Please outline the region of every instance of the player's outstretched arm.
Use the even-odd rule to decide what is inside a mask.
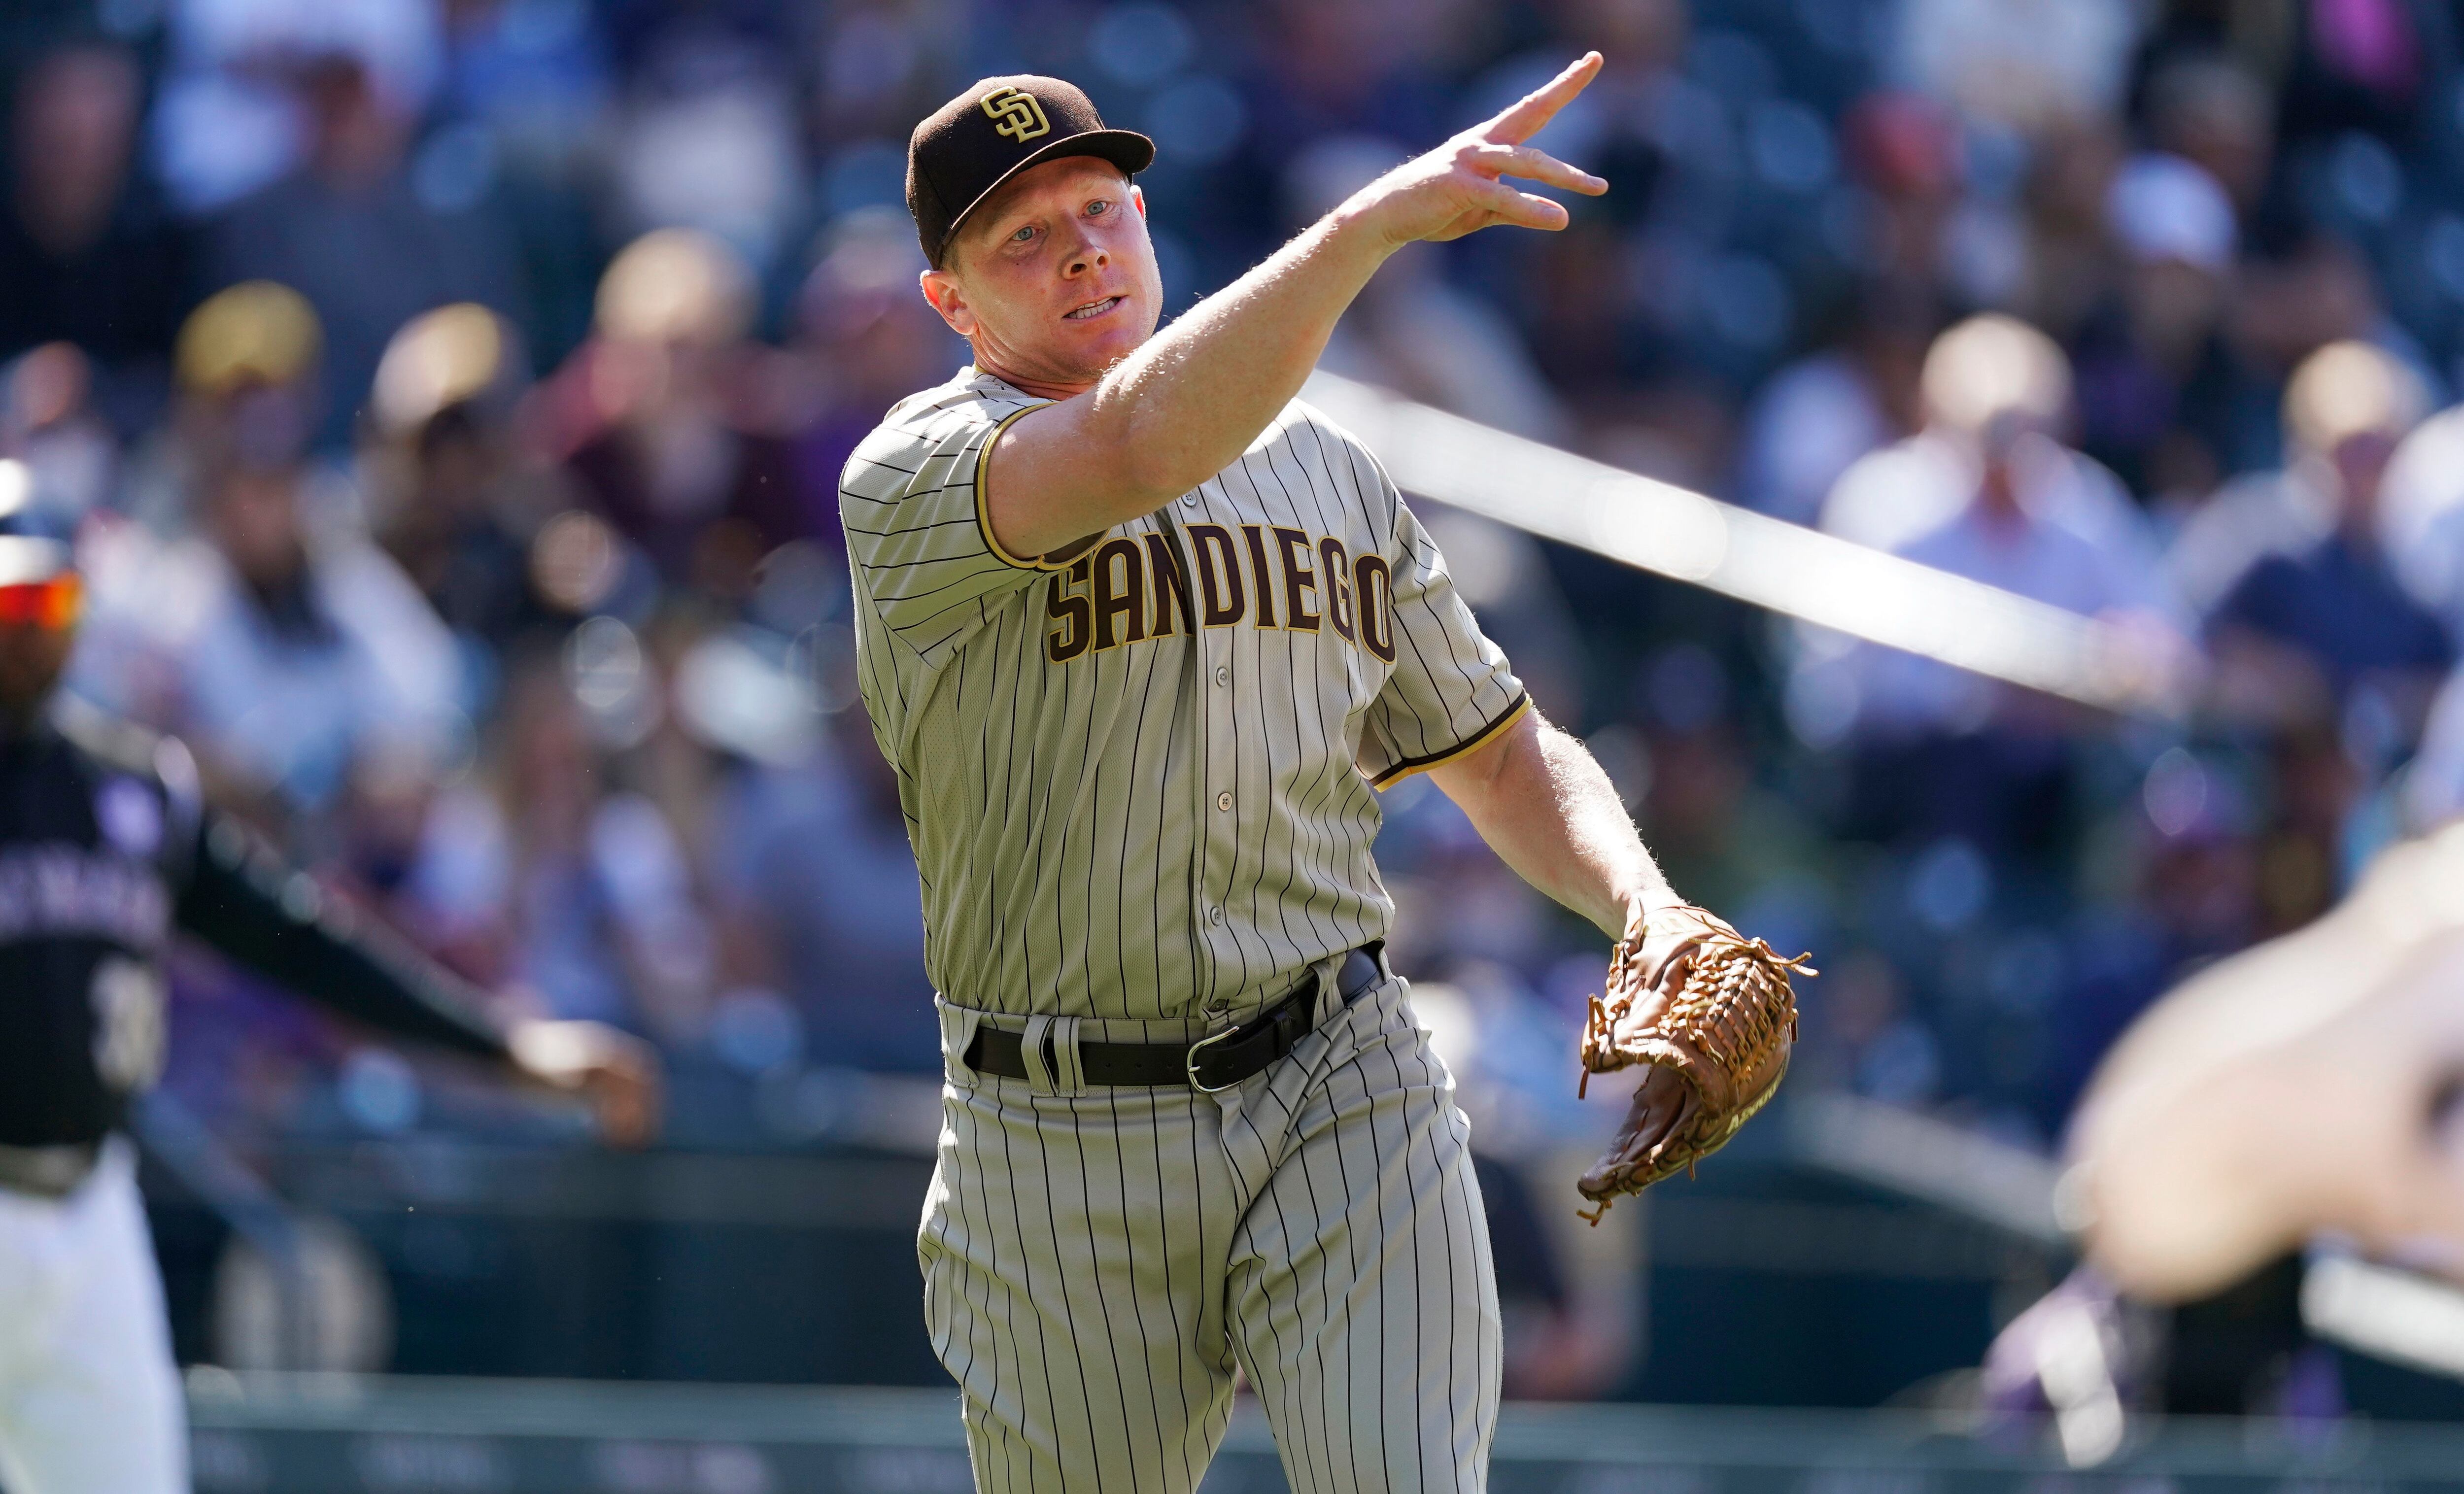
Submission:
[[[1594,52],[1498,116],[1377,179],[1233,284],[1208,297],[1103,375],[1092,386],[1020,419],[1001,434],[987,470],[986,507],[998,540],[1014,555],[1039,555],[1151,512],[1231,464],[1301,388],[1341,315],[1385,259],[1407,243],[1454,239],[1495,224],[1558,231],[1570,221],[1564,206],[1508,184],[1514,177],[1597,196],[1608,184],[1525,143],[1596,76],[1602,58]]]
[[[602,1136],[619,1146],[640,1146],[656,1133],[661,1110],[660,1066],[655,1052],[636,1038],[598,1022],[535,1020],[500,1023],[483,1009],[481,993],[393,934],[338,904],[229,818],[209,814],[201,827],[189,872],[174,912],[179,925],[230,957],[301,996],[385,1033],[502,1064],[522,1080],[582,1098],[592,1107]]]
[[[1609,780],[1582,744],[1540,719],[1535,711],[1477,750],[1429,770],[1494,850],[1527,881],[1616,937],[1609,1006],[1595,1000],[1584,1045],[1587,1072],[1640,1065],[1642,1074],[1617,1137],[1577,1185],[1600,1209],[1620,1193],[1639,1191],[1724,1144],[1777,1086],[1795,1031],[1789,973],[1812,970],[1740,939],[1725,922],[1678,899],[1654,863]],[[1670,1025],[1706,960],[1717,966],[1714,1023],[1745,1039],[1724,1054],[1670,1043],[1684,1031]],[[1740,978],[1743,966],[1759,966],[1759,974]]]
[[[1684,907],[1650,855],[1609,778],[1582,743],[1547,722],[1536,710],[1473,752],[1430,769],[1430,777],[1464,812],[1486,844],[1529,885],[1589,920],[1619,944],[1636,948],[1644,982],[1685,945],[1683,934],[1651,925],[1652,914]],[[1662,1139],[1681,1112],[1685,1085],[1673,1069],[1652,1067],[1638,1089],[1617,1150],[1639,1152]]]
[[[1430,769],[1430,776],[1463,810],[1485,842],[1528,883],[1617,938],[1639,930],[1650,912],[1681,904],[1645,846],[1610,780],[1582,743],[1546,721],[1535,709],[1478,749]]]

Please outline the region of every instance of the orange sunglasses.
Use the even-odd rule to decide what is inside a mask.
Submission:
[[[65,628],[77,623],[82,608],[82,588],[79,577],[71,571],[41,582],[0,585],[0,625],[30,626],[50,629]]]

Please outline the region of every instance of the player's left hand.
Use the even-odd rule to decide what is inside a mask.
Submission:
[[[516,1067],[526,1077],[548,1088],[582,1097],[591,1105],[601,1136],[610,1144],[630,1149],[646,1145],[658,1131],[663,1108],[662,1065],[650,1045],[614,1027],[594,1022],[529,1019],[517,1022],[507,1036]]]
[[[1595,1223],[1610,1201],[1623,1193],[1638,1193],[1720,1149],[1771,1096],[1784,1074],[1797,1030],[1791,974],[1814,975],[1805,956],[1788,958],[1701,908],[1673,903],[1632,915],[1612,958],[1605,996],[1594,998],[1583,1039],[1583,1078],[1639,1065],[1647,1069],[1614,1145],[1577,1183],[1596,1208],[1586,1216]]]
[[[1664,1017],[1671,994],[1683,985],[1692,956],[1711,929],[1683,919],[1662,918],[1655,928],[1650,917],[1657,904],[1638,899],[1628,902],[1626,925],[1613,956],[1623,968],[1613,966],[1611,981],[1629,980],[1636,991],[1630,1022],[1646,1028],[1657,1026]],[[1645,1066],[1642,1081],[1630,1099],[1628,1111],[1609,1150],[1581,1179],[1587,1192],[1608,1186],[1618,1158],[1643,1154],[1658,1148],[1675,1129],[1692,1092],[1686,1079],[1674,1067]]]

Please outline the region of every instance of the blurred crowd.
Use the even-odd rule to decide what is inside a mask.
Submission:
[[[2131,628],[2195,657],[2196,698],[2174,719],[2118,720],[1729,605],[1459,514],[1426,514],[1469,596],[1551,715],[1593,742],[1683,891],[1819,963],[1799,1079],[1934,1110],[2049,1149],[2089,1067],[2125,1022],[2189,967],[2315,916],[2388,841],[2464,806],[2464,412],[2435,413],[2464,392],[2464,8],[2421,0],[48,0],[0,22],[8,93],[0,245],[0,497],[75,525],[95,597],[72,688],[190,741],[215,788],[344,890],[513,1003],[633,1027],[674,1056],[682,1139],[712,1146],[797,1146],[847,1124],[847,1073],[936,1070],[913,868],[891,781],[854,702],[837,469],[884,408],[966,359],[920,297],[901,174],[912,121],[978,75],[1062,73],[1160,147],[1145,185],[1173,308],[1221,283],[1375,173],[1599,47],[1607,72],[1539,143],[1613,181],[1562,235],[1495,233],[1397,255],[1345,321],[1326,364],[1490,423]],[[1571,1045],[1599,941],[1524,889],[1417,780],[1391,793],[1380,857],[1404,913],[1397,943],[1493,1153],[1538,1153],[1597,1126],[1571,1109]],[[172,1085],[242,1133],[525,1123],[301,1017],[202,958],[183,970]]]

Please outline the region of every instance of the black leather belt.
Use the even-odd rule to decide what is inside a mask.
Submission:
[[[1293,992],[1244,1023],[1187,1044],[1085,1042],[1078,1044],[1079,1069],[1089,1086],[1149,1088],[1186,1086],[1210,1093],[1234,1087],[1286,1055],[1314,1025],[1318,981],[1313,971]],[[976,1072],[1015,1079],[1029,1078],[1020,1033],[979,1025],[963,1057]],[[1353,950],[1345,956],[1336,981],[1339,998],[1347,1004],[1383,978],[1382,940]],[[1046,1051],[1046,1069],[1051,1069],[1053,1055]]]

